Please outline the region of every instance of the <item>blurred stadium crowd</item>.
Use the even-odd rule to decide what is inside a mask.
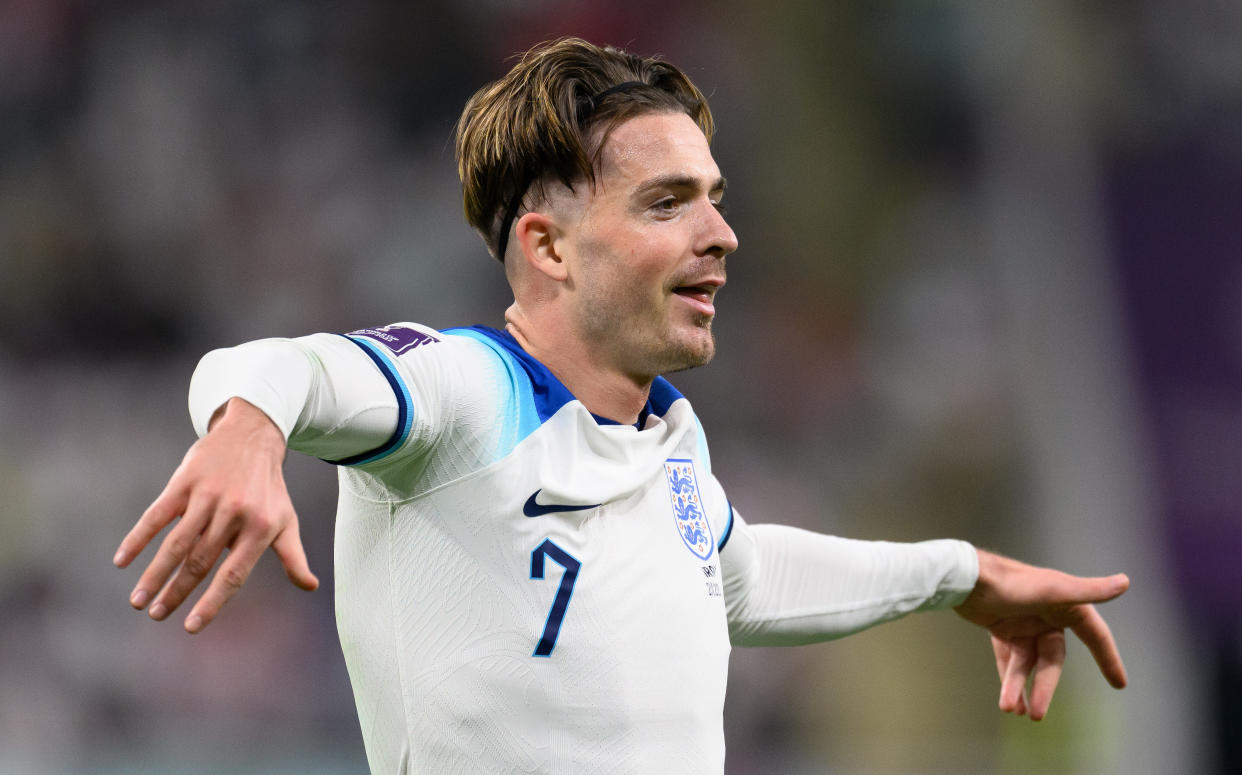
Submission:
[[[743,515],[861,538],[911,541],[948,535],[1078,573],[1130,572],[1133,592],[1105,609],[1131,670],[1132,688],[1113,694],[1077,650],[1049,719],[1038,726],[998,715],[987,639],[945,614],[914,618],[836,643],[793,650],[735,650],[726,717],[729,773],[1237,773],[1242,587],[1242,6],[1227,1],[1088,3],[897,2],[691,3],[476,0],[317,2],[2,0],[0,14],[0,773],[345,773],[365,770],[353,702],[335,634],[330,581],[335,475],[324,463],[291,457],[288,476],[321,592],[299,594],[268,560],[218,622],[197,638],[130,612],[125,600],[137,574],[110,568],[111,552],[192,443],[184,389],[202,351],[259,337],[348,330],[395,321],[499,325],[507,297],[502,274],[464,223],[452,156],[452,127],[467,97],[534,42],[566,33],[669,57],[710,94],[719,129],[714,152],[730,183],[730,217],[741,240],[720,305],[718,361],[673,380],[694,402],[712,441],[714,467]]]

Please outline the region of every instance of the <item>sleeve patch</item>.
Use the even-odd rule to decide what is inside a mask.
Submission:
[[[398,325],[391,325],[377,328],[366,328],[349,333],[350,337],[366,337],[381,344],[398,356],[408,351],[423,345],[439,342],[439,338],[433,335],[408,326]]]

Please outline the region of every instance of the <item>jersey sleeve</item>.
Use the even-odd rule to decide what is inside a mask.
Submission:
[[[511,448],[523,430],[512,405],[519,391],[512,385],[502,359],[491,350],[469,337],[450,336],[410,322],[342,334],[318,334],[292,339],[265,339],[210,352],[201,361],[191,381],[189,405],[196,432],[204,436],[212,414],[231,397],[242,397],[269,416],[285,436],[289,448],[340,465],[372,472],[393,486],[416,487],[430,483],[421,477],[434,449],[447,450],[447,462],[428,474],[441,483],[490,463]],[[421,465],[403,465],[416,457]]]
[[[213,412],[232,397],[241,397],[265,413],[279,427],[291,449],[329,460],[343,459],[383,447],[398,429],[401,406],[390,380],[372,357],[349,338],[333,334],[316,334],[294,339],[265,339],[207,353],[201,360],[191,380],[189,406],[196,433],[204,435]]]
[[[775,524],[749,525],[734,511],[729,539],[720,554],[731,642],[740,646],[795,645],[838,638],[916,611],[948,608],[960,604],[974,587],[978,575],[977,554],[969,543],[947,539],[908,544],[847,539]]]
[[[455,415],[466,413],[464,405],[479,398],[494,368],[479,348],[450,341],[431,329],[408,322],[344,335],[322,333],[291,339],[265,339],[210,352],[202,358],[190,383],[189,409],[197,433],[204,436],[213,413],[231,397],[242,397],[269,416],[285,436],[288,448],[338,464],[360,466],[382,461],[386,463],[428,450]]]

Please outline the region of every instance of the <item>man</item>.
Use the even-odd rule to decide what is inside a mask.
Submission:
[[[952,540],[901,544],[852,541],[742,520],[713,476],[705,436],[688,402],[661,375],[710,361],[715,298],[737,240],[721,214],[725,182],[710,153],[711,119],[704,97],[679,70],[665,63],[567,38],[532,50],[502,79],[473,96],[458,126],[458,157],[467,217],[502,263],[514,295],[503,332],[479,327],[437,331],[412,323],[290,340],[264,340],[206,355],[190,386],[191,413],[200,436],[164,490],[121,544],[115,562],[123,567],[179,516],[137,584],[130,603],[166,618],[230,550],[184,626],[200,632],[241,585],[262,552],[271,545],[296,585],[315,589],[280,470],[286,446],[339,464],[341,489],[335,554],[338,625],[373,772],[722,772],[722,712],[729,645],[795,644],[830,639],[918,610],[950,607],[991,632],[1002,684],[1000,707],[1038,719],[1045,714],[1064,662],[1066,626],[1086,643],[1110,684],[1123,687],[1126,675],[1108,628],[1091,605],[1123,593],[1126,577],[1086,579],[1021,564]]]

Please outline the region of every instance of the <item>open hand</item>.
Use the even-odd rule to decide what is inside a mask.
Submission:
[[[1065,628],[1070,630],[1086,645],[1107,681],[1115,688],[1123,688],[1127,681],[1126,671],[1109,628],[1093,604],[1115,599],[1129,588],[1129,579],[1123,574],[1094,578],[1077,577],[1055,570],[1040,568],[979,550],[979,580],[969,597],[955,609],[963,618],[989,630],[1001,681],[999,709],[1039,720],[1045,716],[1062,672],[1066,654]]]
[[[300,539],[297,519],[281,473],[285,450],[284,436],[265,414],[240,398],[233,398],[213,418],[210,432],[192,446],[164,489],[123,540],[113,560],[118,567],[126,568],[156,535],[180,516],[180,521],[169,531],[131,594],[129,603],[140,610],[149,605],[148,614],[161,621],[179,606],[211,570],[227,548],[228,552],[208,587],[185,621],[185,629],[192,634],[202,630],[244,583],[263,552],[271,545],[294,584],[309,591],[318,587],[318,580],[310,570]]]

